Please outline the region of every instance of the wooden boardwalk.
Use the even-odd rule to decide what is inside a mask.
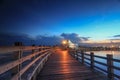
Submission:
[[[99,72],[95,71],[92,70],[84,65],[83,65],[70,55],[69,54],[67,51],[63,51],[59,49],[57,49],[55,53],[54,53],[50,56],[48,61],[42,70],[37,77],[37,80],[107,80],[105,76]]]

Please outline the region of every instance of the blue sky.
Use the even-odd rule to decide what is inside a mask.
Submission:
[[[70,34],[74,33],[78,35],[80,36],[78,37],[91,37],[88,39],[96,41],[110,39],[116,39],[116,37],[112,37],[120,34],[119,29],[120,31],[120,0],[25,0],[10,0],[12,1],[6,0],[1,0],[0,5],[0,33],[7,33],[11,34],[12,33],[23,34],[27,34],[31,36],[35,37],[39,35],[43,35],[52,36],[54,35],[59,36],[63,33]],[[118,40],[120,38],[118,37],[117,37]]]

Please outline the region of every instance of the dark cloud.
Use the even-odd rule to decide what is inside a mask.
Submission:
[[[62,33],[61,36],[65,39],[71,40],[72,42],[77,44],[82,42],[83,41],[88,41],[90,37],[80,37],[78,34],[74,33]]]
[[[14,45],[14,42],[21,42],[25,45],[33,45],[31,44],[40,45],[58,45],[62,43],[60,42],[64,39],[62,37],[58,36],[46,36],[40,35],[35,38],[32,37],[26,34],[22,34],[8,33],[10,34],[6,33],[0,33],[0,46],[9,46]]]
[[[80,37],[78,34],[74,33],[63,33],[59,36],[53,36],[39,35],[35,37],[34,38],[29,35],[25,34],[11,33],[0,33],[0,44],[1,46],[12,45],[15,43],[13,42],[21,42],[25,45],[33,45],[31,44],[40,45],[60,45],[62,40],[65,39],[67,39],[71,41],[72,42],[78,44],[83,42],[81,41],[88,41],[90,37]]]
[[[115,35],[112,37],[120,37],[120,35]]]
[[[84,41],[88,41],[90,37],[79,37]]]
[[[59,36],[46,36],[40,35],[38,36],[37,36],[35,41],[37,41],[34,43],[38,44],[43,45],[60,45],[62,40],[63,40],[63,38]]]
[[[82,37],[75,33],[62,33],[61,35],[57,36],[53,36],[39,35],[35,37],[31,37],[31,36],[26,34],[10,33],[0,33],[0,46],[9,46],[14,45],[15,42],[21,42],[25,45],[29,45],[28,46],[33,44],[38,45],[60,45],[62,40],[65,39],[67,39],[74,43],[75,43],[81,46],[104,46],[102,45],[106,46],[110,46],[111,44],[111,43],[115,45],[115,46],[119,46],[120,44],[120,39],[108,39],[112,42],[108,43],[82,43],[85,41],[89,41],[89,38],[91,37]],[[115,35],[114,37],[119,37],[119,35]]]
[[[14,45],[14,42],[21,42],[25,45],[28,45],[35,39],[26,34],[22,34],[12,33],[0,33],[0,45],[5,45],[3,46],[8,45],[6,46],[10,45]]]

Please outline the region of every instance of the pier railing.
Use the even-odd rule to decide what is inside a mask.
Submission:
[[[94,54],[92,51],[89,55],[89,53],[86,53],[82,51],[71,50],[70,53],[70,54],[78,60],[83,64],[88,64],[86,65],[90,66],[91,69],[95,69],[100,71],[106,74],[107,74],[108,79],[111,80],[116,80],[114,79],[120,80],[120,74],[116,74],[114,70],[116,70],[120,72],[120,67],[114,65],[114,63],[117,63],[115,62],[120,63],[120,60],[117,59],[113,59],[113,55],[109,54],[106,55],[106,57],[95,55]],[[103,69],[102,67],[95,65],[96,64],[101,65],[106,67],[108,69]],[[106,61],[106,63],[99,61],[100,58],[101,59],[102,59]],[[96,57],[97,58],[99,59],[97,61]]]
[[[6,63],[0,64],[0,75],[5,74],[6,72],[10,74],[11,76],[11,78],[6,80],[37,80],[35,79],[37,74],[38,73],[39,73],[46,61],[47,61],[48,57],[51,53],[51,49],[50,47],[34,46],[17,46],[15,47],[0,47],[0,55],[2,55],[6,54],[11,53],[12,57],[13,55],[13,59],[12,61],[8,61],[8,63]],[[29,54],[25,55],[23,55],[27,52],[29,52]]]

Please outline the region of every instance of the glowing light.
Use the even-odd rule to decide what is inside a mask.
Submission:
[[[62,44],[66,45],[64,44],[67,44],[67,40],[63,40],[62,43]]]
[[[112,45],[111,48],[114,48],[114,45]]]

